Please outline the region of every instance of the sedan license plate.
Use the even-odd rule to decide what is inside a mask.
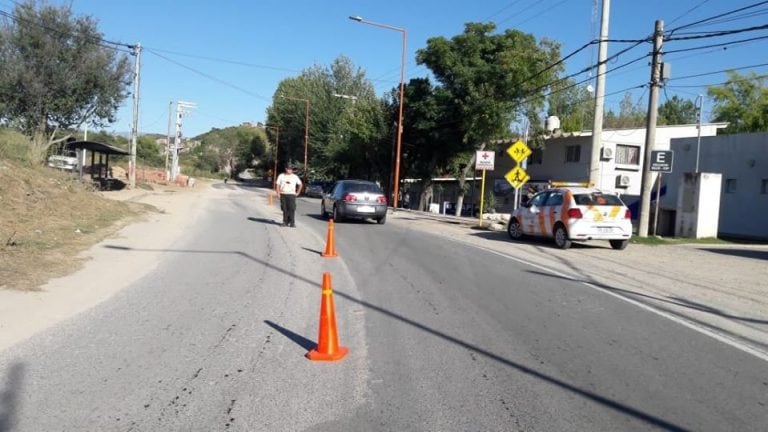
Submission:
[[[598,227],[598,232],[602,234],[612,233],[613,232],[613,228],[611,227]]]
[[[370,206],[361,206],[357,209],[359,213],[373,213],[375,212],[375,208]]]

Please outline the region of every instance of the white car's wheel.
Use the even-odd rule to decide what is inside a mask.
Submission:
[[[520,240],[523,236],[523,232],[522,227],[519,221],[515,218],[511,218],[508,224],[507,230],[509,237],[513,240]]]
[[[567,249],[571,246],[572,242],[568,237],[568,234],[565,228],[562,224],[558,224],[555,228],[553,233],[555,241],[556,246],[561,249]]]

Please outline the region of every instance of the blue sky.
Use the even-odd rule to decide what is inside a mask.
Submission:
[[[409,29],[407,78],[427,75],[426,69],[415,64],[414,54],[431,36],[451,36],[462,32],[465,21],[497,21],[500,29],[513,28],[561,42],[564,55],[596,37],[600,17],[593,23],[592,0],[324,0],[221,0],[216,2],[197,0],[48,0],[55,4],[72,4],[76,13],[95,16],[106,39],[130,43],[141,42],[143,46],[140,133],[166,133],[169,100],[195,101],[199,108],[185,120],[185,136],[193,136],[212,129],[263,119],[279,80],[292,76],[315,63],[327,64],[343,53],[366,70],[380,94],[399,83],[400,34],[350,21],[347,17],[352,15]],[[752,0],[612,0],[610,39],[636,39],[651,35],[655,19],[664,19],[668,29],[757,2]],[[665,59],[671,64],[674,77],[766,63],[766,40],[723,48],[671,54]],[[650,78],[646,59],[607,76],[607,94],[646,83]],[[677,86],[723,82],[724,73],[672,82],[666,92],[693,99],[703,89]],[[680,49],[767,35],[766,29],[724,38],[668,42],[666,50]],[[697,31],[732,29],[766,24],[768,13],[749,18],[691,29]],[[567,62],[568,72],[578,71],[596,61],[597,50],[588,49]],[[131,102],[128,98],[119,114],[119,121],[108,130],[120,132],[130,130]],[[651,45],[643,44],[618,59],[610,68],[649,52]],[[647,104],[647,91],[639,89],[633,91],[633,99],[644,108]],[[623,94],[607,95],[607,106],[616,107]],[[0,0],[0,8],[7,11],[13,8],[12,0]],[[609,54],[617,52],[627,44],[610,44]],[[767,66],[752,69],[759,74],[766,74]],[[157,53],[185,66],[173,64]],[[767,11],[763,5],[754,11]],[[232,61],[202,59],[195,56]]]

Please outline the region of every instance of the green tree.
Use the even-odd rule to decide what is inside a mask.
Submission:
[[[127,95],[130,66],[127,57],[98,42],[103,38],[93,17],[75,17],[70,7],[40,4],[35,0],[29,0],[14,7],[13,18],[0,25],[0,116],[18,126],[32,141],[30,152],[34,159],[42,161],[48,148],[54,143],[68,138],[69,134],[57,140],[56,135],[58,131],[77,129],[86,121],[97,127],[114,122],[117,109]]]
[[[619,112],[618,116],[613,110],[609,110],[605,113],[604,122],[604,127],[612,129],[629,128],[635,128],[644,127],[646,122],[646,111],[641,105],[641,100],[636,102],[632,98],[632,92],[626,92],[623,97],[620,103]]]
[[[149,136],[140,136],[137,140],[137,147],[136,149],[138,162],[154,167],[163,167],[165,163],[165,159],[162,153],[162,149],[155,139]]]
[[[729,78],[725,85],[708,87],[708,94],[714,101],[713,113],[712,117],[714,121],[730,123],[724,132],[731,134],[736,133],[768,131],[768,89],[765,85],[766,78],[755,74],[754,72],[747,75],[741,75],[734,71],[728,71]]]
[[[356,177],[380,180],[390,171],[381,144],[387,133],[387,126],[385,106],[376,96],[372,85],[361,68],[356,67],[349,58],[341,56],[328,66],[316,65],[303,71],[299,76],[285,79],[279,83],[268,111],[267,124],[280,127],[279,166],[289,162],[303,164],[305,148],[304,142],[306,106],[300,99],[308,99],[310,108],[308,162],[312,178]],[[301,169],[297,173],[304,178],[311,177]]]
[[[667,99],[658,109],[658,125],[678,125],[695,123],[697,119],[697,108],[694,102],[688,99],[684,99],[674,95],[671,99]]]
[[[450,97],[453,108],[460,145],[459,149],[445,149],[455,154],[464,155],[465,159],[459,178],[459,194],[457,202],[457,214],[463,203],[467,173],[473,169],[475,150],[482,149],[493,139],[509,136],[509,124],[519,115],[522,107],[543,107],[543,92],[559,71],[558,67],[548,67],[560,58],[559,45],[549,40],[537,41],[533,35],[510,29],[500,33],[495,33],[496,27],[494,23],[467,23],[463,33],[448,39],[441,37],[429,38],[426,48],[417,51],[417,62],[427,66]]]
[[[588,91],[586,87],[580,86],[576,86],[572,80],[564,80],[556,83],[552,87],[552,92],[548,98],[548,116],[558,116],[561,125],[560,129],[564,132],[571,132],[592,129],[594,116],[594,106],[595,102],[594,95]]]

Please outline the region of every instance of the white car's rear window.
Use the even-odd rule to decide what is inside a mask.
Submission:
[[[574,200],[577,205],[594,206],[619,206],[624,205],[618,196],[609,194],[605,194],[597,192],[590,193],[574,194]]]

